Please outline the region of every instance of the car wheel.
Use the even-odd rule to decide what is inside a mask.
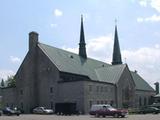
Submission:
[[[10,114],[12,113],[7,113],[8,116],[12,115]]]
[[[120,116],[116,113],[115,115],[114,113],[114,117],[117,118]]]
[[[158,112],[153,112],[153,114],[158,114]]]
[[[104,115],[101,117],[105,118],[107,116]]]
[[[99,114],[97,113],[96,112],[95,117],[99,117]]]
[[[17,114],[18,117],[20,114]]]
[[[121,115],[122,118],[126,117],[124,116],[126,115]]]

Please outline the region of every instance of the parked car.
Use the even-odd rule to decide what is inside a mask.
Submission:
[[[10,115],[15,115],[19,116],[21,114],[20,110],[17,110],[17,108],[13,108],[7,107],[2,110],[3,112],[3,114]]]
[[[138,113],[142,114],[151,113],[156,114],[160,113],[160,109],[159,109],[155,107],[143,107],[139,109]]]
[[[153,107],[155,107],[159,109],[160,109],[160,103],[152,103],[154,104],[148,106]]]
[[[118,118],[120,116],[121,117],[125,117],[128,112],[127,110],[122,110],[114,108],[111,106],[107,104],[101,104],[97,105],[92,105],[91,109],[89,113],[91,115],[95,115],[97,117],[103,116],[102,117],[108,116],[112,116]]]
[[[44,107],[37,107],[33,109],[33,113],[36,114],[53,114],[53,110],[52,109],[48,109]]]

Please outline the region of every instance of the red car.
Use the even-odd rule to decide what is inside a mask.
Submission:
[[[91,109],[89,113],[91,115],[95,115],[97,117],[103,116],[101,117],[109,116],[118,117],[116,118],[121,117],[125,117],[128,112],[126,111],[128,110],[122,110],[116,109],[111,106],[107,104],[101,104],[97,105],[92,105]]]

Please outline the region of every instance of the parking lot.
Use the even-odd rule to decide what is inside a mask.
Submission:
[[[25,115],[15,116],[0,116],[0,120],[105,120],[103,119],[111,120],[115,120],[113,119],[118,120],[116,119],[125,120],[159,120],[160,118],[160,114],[155,114],[157,115],[152,114],[140,115],[127,115],[127,117],[125,118],[115,118],[111,117],[101,118],[96,118],[92,116],[88,115],[83,115],[75,116],[77,115],[69,116],[65,116],[49,115],[39,115],[27,114],[23,114]]]

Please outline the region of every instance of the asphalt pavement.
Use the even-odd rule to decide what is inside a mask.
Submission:
[[[87,115],[78,115],[66,116],[50,115],[43,115],[27,114],[23,114],[19,116],[3,116],[5,115],[0,116],[0,120],[119,120],[117,119],[122,120],[160,120],[160,114],[150,114],[140,115],[142,114],[138,115],[128,115],[124,118],[117,118],[109,117],[101,118],[97,118],[93,116]]]

